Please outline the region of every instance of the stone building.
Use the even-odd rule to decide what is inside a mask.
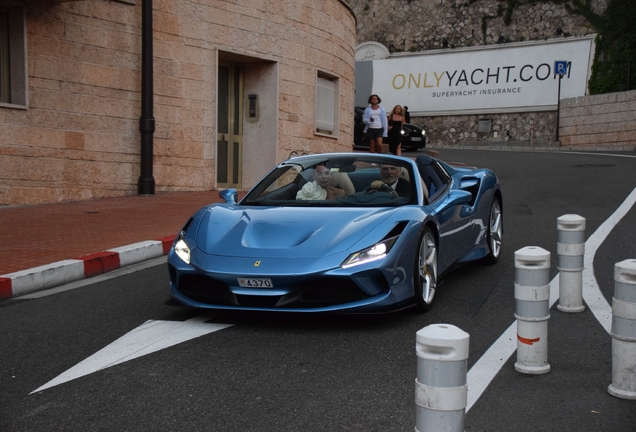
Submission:
[[[359,44],[369,41],[376,42],[386,47],[391,54],[437,50],[451,50],[455,48],[502,44],[513,42],[536,41],[594,34],[595,30],[582,15],[570,12],[564,1],[532,0],[522,2],[498,0],[349,0],[357,18],[357,40]],[[426,128],[429,139],[433,144],[450,145],[467,141],[526,141],[532,139],[550,144],[556,139],[557,111],[536,112],[482,113],[478,115],[457,115],[415,118],[413,122]],[[592,12],[600,14],[607,8],[607,0],[591,0],[585,2]],[[490,134],[478,133],[480,117],[486,117],[492,120],[492,130]]]
[[[351,150],[353,126],[354,60],[356,17],[345,0],[247,0],[11,0],[0,0],[0,57],[2,88],[0,103],[0,204],[29,204],[137,194],[140,175],[140,122],[142,98],[142,11],[152,4],[154,93],[152,106],[154,121],[152,173],[157,192],[209,189],[227,187],[248,188],[276,163],[286,159],[291,152],[301,153]]]

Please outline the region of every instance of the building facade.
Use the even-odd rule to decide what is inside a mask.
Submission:
[[[273,166],[295,152],[299,154],[351,150],[353,138],[354,73],[356,17],[344,0],[225,1],[221,0],[152,0],[153,115],[155,122],[152,169],[157,192],[206,190],[226,187],[249,188]],[[2,95],[0,102],[0,204],[32,204],[137,194],[140,171],[140,126],[142,83],[142,13],[145,0],[92,0],[72,1],[0,0]]]

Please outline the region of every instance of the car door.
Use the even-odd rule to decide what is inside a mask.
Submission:
[[[440,235],[438,247],[438,264],[440,273],[444,271],[467,253],[474,245],[476,236],[479,231],[474,222],[474,209],[469,205],[470,193],[461,190],[456,181],[443,168],[439,163],[433,162],[427,170],[428,178],[424,179],[430,192],[429,214],[433,215],[437,221],[440,231]]]

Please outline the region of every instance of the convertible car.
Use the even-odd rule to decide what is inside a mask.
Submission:
[[[418,311],[426,311],[432,305],[439,279],[456,266],[471,261],[495,263],[501,254],[503,228],[502,192],[496,175],[490,170],[453,166],[425,154],[414,159],[381,154],[356,153],[333,153],[294,157],[279,164],[261,180],[239,201],[236,189],[226,189],[219,193],[225,201],[202,208],[188,220],[176,238],[168,257],[171,297],[180,304],[196,308],[301,312],[339,312],[360,313],[396,310],[414,305]]]

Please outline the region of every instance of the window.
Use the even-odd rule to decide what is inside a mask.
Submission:
[[[335,136],[337,135],[339,129],[338,106],[339,82],[337,78],[318,71],[316,86],[316,124],[315,129],[317,133],[325,134]]]
[[[0,84],[1,82],[0,91],[0,102],[10,103],[10,91],[9,68],[9,50],[8,27],[8,12],[6,8],[0,8]]]
[[[0,105],[8,106],[26,106],[27,98],[25,24],[25,12],[23,7],[6,7],[0,6]]]

